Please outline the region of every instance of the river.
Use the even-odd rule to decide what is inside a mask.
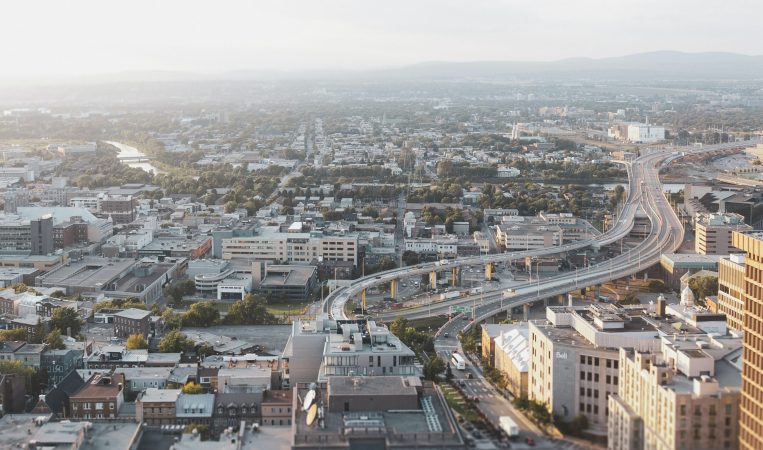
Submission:
[[[118,157],[121,160],[122,158],[139,157],[144,157],[148,158],[146,155],[136,148],[125,144],[113,141],[104,141],[107,143],[114,146],[119,150]],[[148,162],[127,162],[121,161],[131,167],[139,168],[147,172],[152,172],[155,174],[165,173]]]

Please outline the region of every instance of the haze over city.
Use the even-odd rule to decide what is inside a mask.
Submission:
[[[561,0],[279,1],[0,1],[0,449],[123,450],[763,450],[763,49],[759,28],[763,3],[750,1]]]
[[[126,4],[96,1],[52,2],[5,2],[0,7],[0,41],[5,43],[2,79],[37,78],[115,73],[129,71],[183,71],[206,74],[242,70],[267,71],[350,70],[386,68],[435,61],[546,61],[582,57],[599,58],[662,50],[693,52],[730,52],[751,55],[763,55],[763,41],[751,38],[763,9],[759,2],[736,0],[721,2],[634,0],[536,1],[390,1],[373,3],[350,1],[300,1],[266,2],[137,1]]]

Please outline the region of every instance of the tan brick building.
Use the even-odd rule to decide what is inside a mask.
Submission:
[[[718,280],[717,311],[726,314],[728,326],[735,330],[742,331],[744,327],[744,306],[743,295],[745,287],[745,275],[744,254],[733,254],[727,257],[723,257],[719,259],[718,273]]]

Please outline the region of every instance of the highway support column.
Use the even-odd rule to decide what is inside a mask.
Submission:
[[[531,305],[529,303],[525,303],[523,306],[523,319],[526,323],[529,319],[529,314]]]
[[[430,289],[434,289],[433,290],[437,288],[437,274],[435,271],[431,271],[433,272],[430,272]]]
[[[397,299],[398,284],[398,280],[395,279],[390,281],[390,297],[393,299]]]
[[[365,315],[366,309],[366,289],[363,289],[361,292],[361,300],[362,310]]]
[[[455,287],[461,285],[461,269],[457,267],[453,267],[452,269],[451,278],[452,278],[451,282],[451,286]]]
[[[492,280],[493,270],[494,270],[493,263],[489,263],[485,264],[485,280],[488,281]]]

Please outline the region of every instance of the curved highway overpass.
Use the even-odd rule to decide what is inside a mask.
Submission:
[[[628,235],[633,227],[633,222],[641,200],[641,194],[637,181],[642,176],[640,167],[635,170],[631,164],[626,164],[629,177],[628,195],[617,221],[610,229],[595,238],[577,241],[562,245],[540,249],[493,254],[427,263],[393,269],[354,280],[351,285],[336,289],[325,299],[322,310],[333,318],[345,318],[344,306],[349,299],[366,289],[379,285],[383,285],[395,280],[427,274],[433,272],[445,271],[472,265],[481,265],[515,260],[527,257],[537,257],[563,253],[588,247],[593,245],[604,246],[617,241]]]
[[[399,278],[417,276],[435,271],[449,270],[455,267],[493,263],[533,256],[556,254],[596,245],[603,246],[618,241],[630,233],[636,213],[640,207],[645,211],[652,224],[650,235],[636,247],[616,257],[583,270],[577,270],[538,282],[530,282],[514,287],[507,299],[500,291],[462,298],[424,308],[396,311],[375,315],[383,320],[401,316],[416,318],[447,312],[452,305],[474,304],[478,296],[483,304],[473,309],[477,322],[506,309],[568,292],[580,288],[635,274],[657,262],[664,251],[671,252],[680,246],[683,239],[683,227],[664,196],[659,178],[659,169],[687,154],[704,153],[752,145],[761,141],[749,141],[740,143],[728,143],[696,149],[686,149],[680,153],[674,149],[653,151],[638,158],[628,165],[629,184],[628,195],[620,216],[614,226],[605,233],[595,238],[547,248],[527,251],[494,254],[477,257],[460,258],[444,264],[437,262],[394,269],[355,280],[350,286],[337,289],[328,296],[323,306],[324,312],[337,319],[345,318],[344,305],[352,297],[371,287],[388,283]]]

